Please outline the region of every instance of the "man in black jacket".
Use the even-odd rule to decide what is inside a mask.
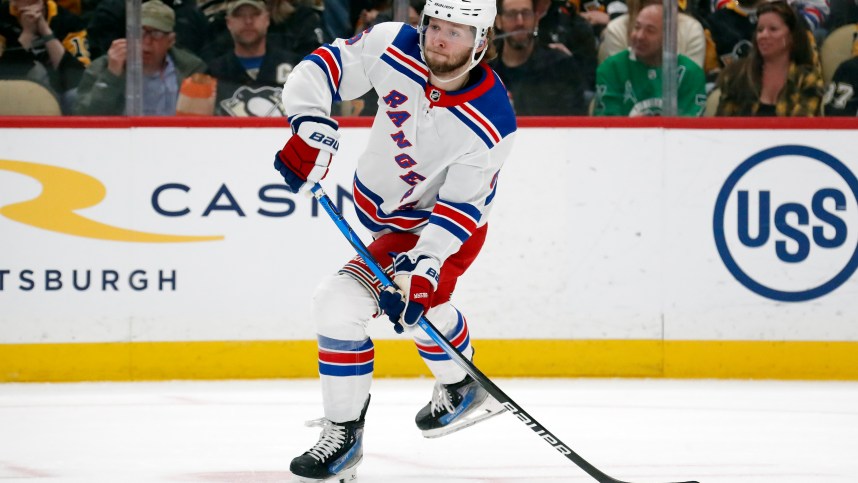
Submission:
[[[270,22],[270,16],[263,1],[253,0],[239,0],[231,3],[227,12],[226,21],[227,28],[233,40],[234,47],[232,51],[215,59],[209,63],[208,73],[217,79],[217,94],[215,108],[215,113],[219,115],[268,117],[269,116],[285,116],[280,100],[282,88],[293,68],[301,60],[294,52],[273,48],[267,41],[267,32]]]
[[[536,39],[536,18],[533,0],[502,0],[495,25],[501,32],[497,58],[489,63],[501,78],[509,92],[516,115],[586,115],[584,95],[586,81],[575,59],[569,54],[541,45]]]

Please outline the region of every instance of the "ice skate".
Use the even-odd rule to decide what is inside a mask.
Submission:
[[[310,449],[302,455],[293,459],[290,465],[290,470],[297,478],[296,482],[305,483],[344,483],[357,480],[356,470],[362,459],[362,439],[365,417],[369,402],[369,397],[358,419],[354,421],[342,423],[336,423],[324,418],[307,422],[307,426],[320,426],[322,430],[319,441]]]
[[[467,375],[464,380],[454,384],[447,385],[436,383],[431,401],[419,411],[415,419],[416,424],[426,438],[434,438],[446,435],[468,427],[478,422],[501,413],[506,409],[487,393],[471,376]]]

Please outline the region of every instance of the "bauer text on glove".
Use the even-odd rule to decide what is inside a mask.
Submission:
[[[298,193],[302,189],[310,186],[324,178],[328,171],[332,157],[338,151],[340,134],[337,123],[332,119],[321,116],[301,116],[292,119],[293,134],[282,149],[274,155],[274,166],[282,175],[289,190],[294,193]]]

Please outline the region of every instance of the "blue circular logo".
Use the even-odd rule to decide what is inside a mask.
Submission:
[[[743,286],[766,298],[787,302],[800,302],[818,298],[834,290],[848,280],[858,267],[858,242],[845,265],[831,278],[811,288],[798,290],[788,290],[770,287],[753,278],[739,264],[728,246],[725,224],[725,214],[728,202],[741,179],[753,169],[766,161],[785,156],[795,156],[818,161],[837,173],[851,191],[851,199],[858,203],[858,179],[843,163],[828,153],[811,147],[795,145],[785,145],[771,148],[758,152],[743,162],[730,174],[720,191],[715,206],[713,221],[714,238],[720,257],[729,271]],[[840,191],[830,188],[824,188],[817,192],[821,200],[814,196],[813,212],[829,222],[835,229],[839,229],[834,238],[826,238],[822,229],[818,227],[813,228],[813,236],[819,246],[830,248],[841,245],[845,241],[847,228],[841,219],[824,209],[822,202],[825,198],[834,198],[839,210],[845,209],[845,199]],[[773,225],[783,233],[792,234],[803,241],[807,241],[807,237],[788,224],[785,219],[788,213],[794,215],[802,225],[807,225],[808,211],[802,205],[795,203],[785,203],[776,210],[776,220]],[[768,240],[769,221],[761,219],[757,240],[745,235],[746,245],[759,247]],[[807,257],[807,252],[790,253],[784,242],[778,242],[781,261],[797,263]],[[764,191],[760,197],[760,211],[769,214],[769,191]],[[744,207],[748,212],[748,195],[745,191]]]

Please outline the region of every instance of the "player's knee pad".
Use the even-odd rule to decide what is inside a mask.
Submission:
[[[343,274],[336,274],[325,279],[317,288],[313,296],[313,313],[317,334],[327,337],[342,340],[362,340],[366,338],[366,327],[369,321],[376,312],[377,306],[375,299],[364,287],[350,276]]]

